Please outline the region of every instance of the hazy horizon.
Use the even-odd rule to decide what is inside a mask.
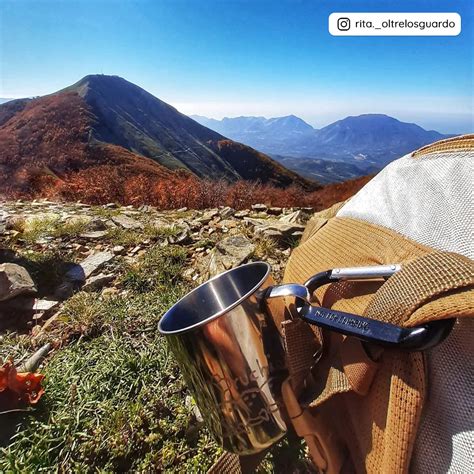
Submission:
[[[360,113],[354,112],[346,114],[338,114],[333,111],[324,116],[315,117],[304,113],[300,114],[290,110],[286,113],[280,108],[280,113],[277,115],[266,115],[259,113],[262,109],[255,105],[250,105],[243,103],[238,103],[234,104],[234,109],[255,111],[255,113],[218,113],[213,115],[201,113],[200,104],[192,103],[174,103],[163,98],[158,95],[148,91],[158,98],[173,106],[182,113],[189,116],[198,115],[211,119],[221,120],[225,118],[250,117],[261,117],[268,119],[294,115],[303,120],[315,128],[319,129],[350,116],[356,116],[366,114],[382,114],[390,116],[402,122],[413,123],[420,126],[426,130],[434,130],[446,134],[461,134],[474,132],[474,126],[463,127],[462,124],[472,122],[472,117],[467,116],[452,120],[447,128],[443,126],[443,121],[441,117],[437,122],[433,114],[428,118],[418,114],[418,120],[415,115],[410,115],[402,112],[398,113],[388,113],[384,111],[361,111]],[[45,94],[29,94],[21,96],[5,98],[0,97],[0,104],[10,100],[22,98],[32,98],[41,95],[47,95],[57,91],[50,91]],[[59,90],[72,84],[64,84]],[[461,125],[456,126],[457,122]],[[212,113],[212,108],[209,109]]]
[[[294,114],[318,128],[350,115],[381,113],[445,133],[473,132],[473,81],[472,60],[473,51],[472,0],[441,0],[437,2],[426,0],[362,0],[356,4],[347,0],[251,1],[241,0],[203,1],[161,0],[94,0],[24,2],[4,0],[0,7],[0,97],[14,98],[49,94],[74,83],[87,74],[101,73],[120,76],[136,84],[188,115],[196,114],[219,119],[225,116],[257,116],[274,117]],[[462,19],[461,35],[450,37],[336,37],[328,33],[328,15],[338,11],[373,11],[458,12]]]

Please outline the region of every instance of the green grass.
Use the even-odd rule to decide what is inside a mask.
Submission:
[[[185,268],[187,251],[183,246],[162,247],[151,247],[134,265],[120,266],[119,285],[126,292],[107,296],[82,292],[76,294],[66,302],[59,317],[47,332],[33,342],[28,335],[7,334],[0,339],[0,361],[12,356],[17,362],[46,342],[52,342],[55,348],[40,371],[45,374],[45,393],[36,407],[24,413],[0,415],[0,441],[2,437],[2,427],[13,429],[12,438],[0,448],[0,472],[109,472],[113,471],[152,472],[206,472],[222,452],[205,428],[198,424],[190,407],[186,407],[185,398],[189,393],[181,377],[179,368],[165,341],[157,329],[158,318],[175,302],[189,290],[188,284],[181,277]],[[258,472],[309,472],[301,441],[293,439],[279,443],[266,458]]]
[[[117,208],[112,209],[98,206],[93,206],[90,208],[90,212],[96,216],[108,219],[110,219],[121,214],[121,209]]]
[[[126,288],[137,290],[135,280],[130,279],[133,272],[138,280],[147,276],[147,292],[135,291],[131,294],[100,298],[95,294],[77,293],[66,303],[59,320],[37,345],[49,340],[60,341],[61,349],[55,351],[45,365],[45,394],[36,409],[21,416],[18,430],[9,445],[0,451],[0,471],[49,471],[53,465],[60,471],[136,470],[203,471],[212,464],[220,452],[205,428],[197,431],[194,416],[183,402],[187,391],[173,358],[169,353],[164,338],[158,334],[157,323],[160,315],[188,289],[180,277],[187,253],[177,246],[169,249],[152,249],[136,266],[125,271],[123,283]],[[9,334],[0,343],[0,357],[17,356],[29,347],[25,339]]]
[[[40,218],[30,220],[25,227],[21,237],[28,242],[34,242],[40,238],[49,237],[57,238],[68,237],[74,237],[85,231],[87,224],[87,219],[79,219],[71,221],[62,222],[59,217],[49,216],[45,216]]]
[[[125,270],[122,279],[122,283],[125,288],[137,293],[143,293],[155,290],[166,293],[170,287],[173,287],[179,283],[183,266],[187,253],[183,247],[168,247],[165,253],[161,248],[153,248],[144,255],[138,264],[125,266]]]
[[[167,238],[165,237],[175,236],[179,234],[181,230],[181,228],[177,226],[171,226],[157,227],[146,223],[143,229],[135,230],[129,230],[118,227],[109,229],[105,238],[115,245],[130,246],[138,245],[145,240],[150,240],[154,241]]]
[[[277,243],[274,239],[262,236],[255,240],[255,245],[254,258],[260,259],[264,259],[274,255],[278,247]]]
[[[56,250],[32,251],[27,252],[21,249],[17,249],[14,262],[26,268],[36,285],[40,296],[51,295],[57,287],[62,281],[69,264],[74,261],[73,255]]]

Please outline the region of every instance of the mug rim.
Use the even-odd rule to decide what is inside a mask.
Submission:
[[[257,291],[265,280],[267,279],[271,271],[271,266],[267,262],[261,261],[256,261],[254,262],[250,262],[230,269],[220,273],[207,280],[186,294],[168,309],[161,318],[158,324],[158,329],[161,334],[166,335],[173,335],[187,332],[204,325],[228,312],[240,304],[251,295]],[[253,286],[250,290],[233,303],[225,308],[198,322],[187,327],[174,330],[166,330],[162,329],[162,324],[168,314],[185,299],[190,295],[197,291],[204,286],[228,273],[244,267],[256,265],[263,265],[267,268],[264,275],[257,284]]]

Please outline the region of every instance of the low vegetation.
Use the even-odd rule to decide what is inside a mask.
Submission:
[[[125,292],[109,296],[80,292],[67,301],[58,320],[48,333],[26,345],[23,337],[7,336],[1,345],[0,358],[17,357],[27,348],[31,351],[45,340],[53,340],[58,348],[44,368],[46,392],[37,409],[18,418],[18,430],[10,444],[0,450],[0,471],[48,470],[53,464],[61,471],[89,471],[92,464],[94,470],[177,470],[194,471],[210,465],[220,452],[205,429],[196,430],[197,422],[184,403],[186,388],[180,377],[178,368],[157,330],[158,317],[188,289],[181,276],[186,256],[186,251],[179,247],[166,249],[153,249],[134,266],[123,265],[120,278]]]
[[[47,330],[34,337],[13,333],[2,336],[0,347],[0,360],[20,360],[46,342],[53,342],[54,349],[43,367],[45,394],[36,407],[19,413],[0,414],[0,472],[37,472],[55,469],[61,472],[123,471],[174,472],[205,472],[222,453],[204,426],[196,420],[193,410],[185,401],[189,393],[180,375],[180,371],[163,338],[157,331],[157,322],[166,309],[189,290],[189,284],[181,277],[187,264],[187,248],[179,246],[160,247],[155,245],[134,262],[118,261],[117,280],[113,292],[78,292],[64,303],[58,318]],[[299,440],[291,439],[276,446],[261,465],[260,472],[304,472],[308,469],[303,445]],[[35,279],[49,280],[44,276],[50,272],[51,281],[57,280],[59,255],[51,254],[42,258],[34,252],[19,257],[24,264],[27,255],[31,258],[30,268]],[[272,244],[262,244],[262,252],[271,251]]]
[[[10,199],[43,197],[55,200],[79,201],[91,204],[105,204],[111,202],[127,205],[138,205],[149,204],[163,210],[184,208],[197,209],[211,208],[224,205],[237,209],[245,209],[256,203],[264,203],[269,206],[286,207],[311,207],[317,210],[326,208],[337,202],[345,200],[359,190],[371,178],[367,177],[323,187],[312,191],[305,190],[297,185],[282,188],[269,184],[242,180],[232,183],[222,180],[213,181],[201,179],[185,171],[170,172],[165,180],[149,174],[132,172],[128,174],[120,173],[116,166],[108,165],[100,165],[66,174],[61,180],[51,175],[31,177],[30,182],[23,192],[8,191],[8,187],[2,191],[3,196]]]

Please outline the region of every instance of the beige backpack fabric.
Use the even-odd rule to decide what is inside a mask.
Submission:
[[[472,470],[473,448],[473,387],[471,353],[473,338],[474,295],[472,199],[474,136],[468,135],[438,142],[391,163],[350,200],[314,216],[308,225],[301,244],[292,254],[283,279],[287,282],[303,282],[312,275],[330,268],[402,263],[403,270],[385,282],[336,282],[317,291],[315,298],[322,306],[359,314],[400,325],[413,326],[439,319],[458,318],[453,330],[445,342],[425,353],[405,353],[395,349],[383,350],[334,333],[323,332],[296,321],[285,322],[284,329],[290,377],[284,389],[285,400],[296,431],[306,439],[316,466],[323,472],[468,472]],[[320,358],[316,364],[312,356],[316,351]]]

